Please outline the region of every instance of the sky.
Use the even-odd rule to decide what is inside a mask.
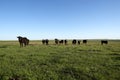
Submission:
[[[31,40],[51,39],[56,39],[54,38],[63,39],[120,39],[120,0],[0,0],[0,40],[17,40],[17,36],[21,36],[29,38]]]

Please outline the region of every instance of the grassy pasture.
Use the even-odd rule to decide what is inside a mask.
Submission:
[[[118,40],[110,40],[108,45],[101,45],[99,40],[89,40],[87,45],[83,44],[79,45],[72,45],[70,40],[68,43],[68,45],[54,45],[53,41],[50,41],[50,45],[42,45],[40,41],[30,41],[30,45],[26,47],[21,48],[19,47],[19,43],[16,41],[0,41],[0,80],[119,80],[120,78],[120,41]]]

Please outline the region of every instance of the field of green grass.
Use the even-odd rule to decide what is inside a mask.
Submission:
[[[88,41],[87,45],[83,44],[79,45],[72,45],[70,41],[69,41],[68,45],[54,45],[53,41],[50,41],[50,45],[42,45],[40,41],[30,41],[30,45],[26,47],[20,48],[18,41],[0,41],[0,80],[120,80],[120,41],[118,40],[109,41],[109,44],[107,45],[101,45],[99,40],[92,40]]]

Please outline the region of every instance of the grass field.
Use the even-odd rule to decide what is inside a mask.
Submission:
[[[52,40],[51,42],[50,40],[50,45],[42,45],[40,41],[30,41],[30,45],[26,47],[20,48],[19,43],[16,41],[0,41],[0,80],[120,80],[120,41],[118,40],[109,41],[109,44],[107,45],[100,45],[100,41],[98,40],[92,41],[94,40],[90,40],[87,45],[83,44],[79,45],[72,45],[70,41],[69,41],[68,45],[54,45]]]

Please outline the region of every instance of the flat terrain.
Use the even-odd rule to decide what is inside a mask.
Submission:
[[[42,46],[41,41],[30,41],[30,45],[26,47],[20,48],[19,43],[16,41],[0,41],[0,80],[120,80],[120,41],[118,40],[110,40],[108,45],[101,45],[99,40],[88,40],[88,41],[87,45],[81,43],[80,45],[72,45],[70,40],[68,44],[69,45],[56,45],[52,42],[54,41],[50,41],[50,45],[43,45]]]

